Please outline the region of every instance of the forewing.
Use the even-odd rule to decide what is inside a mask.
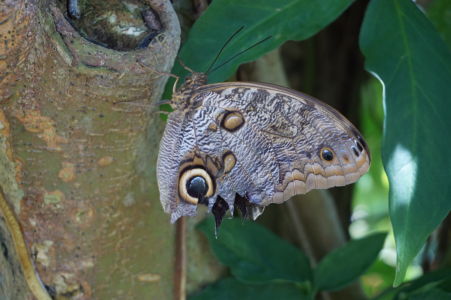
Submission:
[[[263,84],[241,83],[209,84],[199,91],[198,97],[205,97],[204,107],[215,107],[215,115],[210,115],[210,118],[220,120],[225,111],[238,111],[245,122],[237,131],[230,131],[221,123],[220,129],[224,137],[224,145],[235,154],[237,161],[235,170],[227,177],[223,177],[222,185],[226,191],[234,188],[249,199],[251,203],[264,206],[274,202],[279,203],[287,200],[297,194],[303,194],[313,189],[324,189],[348,184],[354,182],[368,170],[370,163],[370,154],[365,142],[356,128],[345,118],[333,108],[309,96],[276,86]],[[333,155],[323,155],[323,151],[328,151]],[[240,180],[236,182],[233,176],[239,176]]]

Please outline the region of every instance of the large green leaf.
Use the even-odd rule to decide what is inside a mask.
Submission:
[[[449,116],[451,95],[451,57],[448,49],[424,14],[409,0],[373,0],[368,7],[360,37],[360,46],[366,58],[366,68],[377,75],[382,81],[384,85],[385,122],[383,146],[383,160],[390,184],[390,213],[395,235],[398,258],[395,284],[402,282],[408,265],[419,251],[427,237],[440,223],[451,209],[451,141],[449,134],[451,127],[451,120]]]
[[[299,283],[306,282],[311,280],[311,270],[307,257],[294,246],[278,237],[257,223],[235,219],[225,219],[222,224],[217,239],[215,233],[215,225],[212,217],[210,217],[201,222],[198,227],[207,237],[214,252],[221,262],[230,267],[232,274],[240,280],[246,282],[262,283],[271,281],[284,282],[292,282]],[[307,288],[310,286],[306,283]]]
[[[197,294],[188,297],[189,300],[230,300],[234,299],[245,300],[252,300],[256,299],[263,300],[272,300],[276,299],[293,300],[309,300],[311,298],[304,294],[300,288],[293,284],[285,283],[278,283],[253,285],[242,283],[235,279],[231,278],[227,278],[209,286]]]
[[[330,253],[324,258],[320,262],[314,270],[314,287],[318,290],[336,290],[350,284],[366,271],[377,258],[378,254],[383,246],[386,235],[385,233],[377,233],[367,237],[350,241],[342,247],[335,250]]]
[[[265,53],[276,48],[288,40],[303,40],[313,35],[337,18],[354,0],[322,0],[318,1],[304,0],[285,0],[281,1],[267,0],[214,0],[206,11],[195,23],[189,33],[188,39],[181,49],[179,56],[186,65],[198,72],[205,72],[228,38],[243,25],[243,30],[227,45],[219,60],[217,65],[254,44],[270,36],[270,39],[245,53],[211,74],[209,81],[214,82],[222,81],[228,78],[241,63],[254,60]],[[187,73],[180,65],[176,64],[172,72],[182,76]]]
[[[415,295],[426,292],[432,289],[437,289],[441,290],[446,293],[449,292],[451,280],[451,269],[441,269],[426,273],[422,276],[416,279],[409,282],[406,282],[401,285],[397,287],[392,288],[381,293],[379,297],[373,298],[373,300],[404,300],[409,299],[410,295]]]

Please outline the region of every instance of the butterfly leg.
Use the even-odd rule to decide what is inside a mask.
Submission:
[[[248,207],[249,203],[249,202],[246,198],[241,196],[238,194],[237,193],[235,199],[234,204],[235,206],[239,211],[241,215],[241,217],[245,219],[249,217]]]
[[[222,197],[218,196],[217,195],[217,199],[215,203],[212,208],[212,212],[215,218],[216,229],[218,229],[219,228],[226,213],[229,208],[229,206],[227,203]]]
[[[242,218],[255,220],[263,211],[264,207],[254,204],[249,201],[249,197],[246,195],[243,197],[238,194],[236,194],[234,205],[237,207],[241,214]]]

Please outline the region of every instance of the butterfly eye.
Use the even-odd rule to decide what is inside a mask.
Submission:
[[[193,204],[198,204],[201,199],[207,198],[213,195],[214,191],[214,187],[211,176],[209,175],[207,171],[202,168],[197,167],[190,169],[184,171],[181,176],[179,182],[179,192],[182,199],[187,202]]]
[[[334,155],[332,150],[330,148],[324,147],[326,148],[322,148],[320,152],[321,158],[327,161],[332,161],[334,159]]]

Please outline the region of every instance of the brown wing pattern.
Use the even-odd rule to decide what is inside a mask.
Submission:
[[[368,170],[370,163],[370,156],[366,145],[357,129],[334,109],[319,101],[308,96],[284,88],[271,85],[235,82],[206,85],[198,89],[191,98],[184,111],[171,114],[161,146],[158,167],[158,176],[162,203],[167,211],[172,213],[172,221],[183,215],[193,215],[198,202],[207,204],[214,212],[221,200],[221,215],[224,207],[233,210],[237,194],[254,208],[285,201],[297,194],[303,194],[312,189],[322,189],[344,185],[354,182]],[[197,176],[203,178],[209,189],[193,180],[188,180]],[[203,191],[206,196],[196,198],[196,191]]]

